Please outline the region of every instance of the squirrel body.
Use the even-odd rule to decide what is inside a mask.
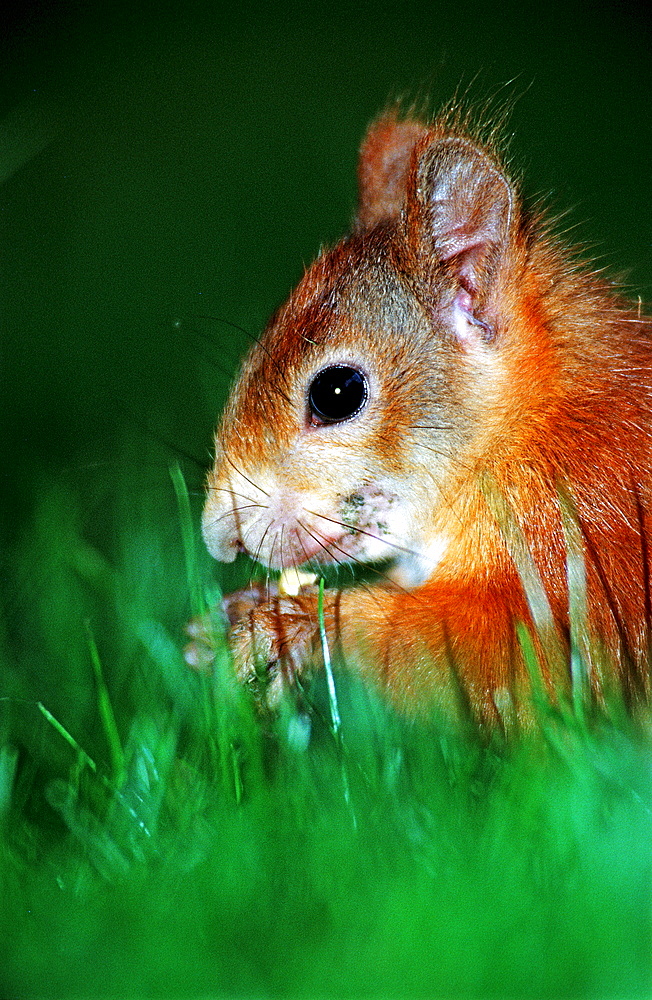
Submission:
[[[428,124],[387,114],[372,126],[360,150],[358,215],[352,233],[316,260],[250,352],[219,425],[203,520],[203,536],[212,555],[226,563],[243,551],[273,571],[296,566],[387,561],[377,584],[325,591],[324,622],[330,643],[409,711],[434,702],[447,708],[463,698],[478,717],[488,721],[526,715],[531,686],[519,624],[530,633],[544,684],[552,693],[572,685],[571,648],[580,653],[587,685],[598,699],[615,683],[630,702],[649,692],[650,594],[649,520],[652,514],[652,326],[600,276],[575,262],[536,212],[528,212],[495,147],[478,139],[466,124],[445,119]],[[272,696],[318,655],[317,588],[304,586],[296,596],[262,592],[238,607],[230,638],[239,675],[249,680],[262,663],[270,673]],[[570,605],[581,611],[573,624]]]

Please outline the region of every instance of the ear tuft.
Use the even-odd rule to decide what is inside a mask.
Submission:
[[[421,150],[416,152],[417,162],[410,176],[408,199],[408,235],[419,256],[425,255],[434,262],[449,262],[461,285],[472,293],[476,291],[484,275],[490,272],[509,237],[513,218],[513,194],[509,182],[489,155],[468,140],[460,137],[435,138]]]
[[[361,148],[358,169],[359,204],[358,209],[358,225],[362,228],[369,228],[380,222],[396,220],[400,215],[405,203],[411,155],[416,144],[426,131],[424,124],[409,120],[399,121],[391,114],[378,120],[369,130]]]

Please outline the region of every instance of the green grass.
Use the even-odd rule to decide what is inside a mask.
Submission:
[[[0,995],[4,997],[410,996],[447,997],[644,997],[652,991],[650,730],[645,718],[633,721],[615,701],[601,713],[540,708],[538,731],[509,741],[433,720],[416,722],[399,717],[362,684],[334,669],[335,696],[322,676],[274,718],[259,719],[249,697],[233,681],[225,648],[210,679],[186,669],[181,655],[183,621],[216,598],[215,574],[195,532],[199,498],[187,500],[181,476],[161,473],[155,493],[132,481],[111,506],[104,491],[82,501],[62,485],[46,491],[17,553],[6,610],[0,712]]]

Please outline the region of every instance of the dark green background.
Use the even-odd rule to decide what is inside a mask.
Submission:
[[[124,461],[123,433],[161,438],[205,464],[226,381],[247,341],[228,321],[256,334],[322,244],[332,242],[347,227],[355,207],[355,154],[365,126],[392,95],[430,95],[434,108],[479,74],[472,93],[487,96],[512,79],[505,96],[521,95],[511,116],[512,154],[530,192],[550,195],[555,210],[572,209],[567,221],[613,271],[626,274],[634,294],[652,297],[652,221],[649,213],[652,69],[650,28],[641,7],[569,1],[531,8],[527,4],[280,4],[268,18],[262,7],[211,4],[147,7],[32,4],[5,14],[0,55],[1,463],[4,542],[12,540],[45,482],[62,473],[85,486],[91,464],[108,483]]]

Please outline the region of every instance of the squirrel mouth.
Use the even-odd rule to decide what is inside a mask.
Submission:
[[[345,551],[340,548],[344,533],[321,535],[314,530],[298,527],[293,534],[292,539],[285,539],[283,545],[279,547],[278,557],[278,565],[272,567],[282,569],[301,566],[308,563],[313,564],[317,563],[328,564],[339,561],[337,554],[341,552],[340,558],[347,558]],[[270,565],[277,560],[272,558]],[[273,557],[274,553],[269,554]]]

